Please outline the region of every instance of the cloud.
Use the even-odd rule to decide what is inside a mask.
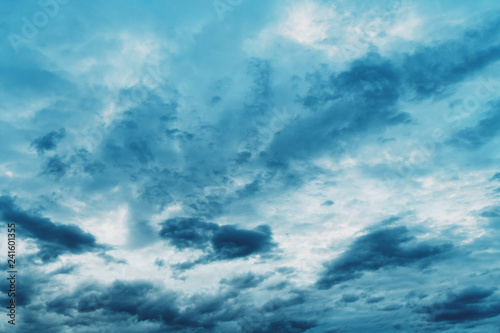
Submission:
[[[139,321],[150,320],[159,320],[170,324],[178,315],[178,311],[175,305],[175,296],[164,293],[160,297],[154,294],[155,289],[151,283],[142,281],[126,282],[116,281],[98,297],[94,297],[95,293],[89,292],[78,300],[77,308],[79,312],[89,312],[102,309],[113,312],[123,312],[136,316]]]
[[[252,330],[252,332],[259,333],[270,333],[274,332],[279,333],[295,333],[306,332],[317,325],[312,321],[290,320],[284,318],[280,320],[275,320],[269,323],[263,327]]]
[[[0,196],[0,213],[3,220],[12,223],[16,223],[16,227],[22,232],[26,232],[26,236],[36,239],[41,248],[38,254],[44,261],[55,258],[64,253],[71,253],[78,254],[86,252],[98,250],[101,246],[97,244],[94,236],[84,231],[75,225],[69,224],[54,224],[51,220],[23,210],[16,206],[12,197],[8,196]]]
[[[484,208],[482,212],[480,214],[481,217],[488,219],[489,223],[489,225],[493,228],[500,228],[500,207],[498,206],[489,206]]]
[[[489,0],[469,2],[395,1],[385,4],[368,1],[249,1],[217,0],[227,6],[221,23],[212,1],[174,2],[131,2],[111,1],[63,4],[45,26],[38,26],[45,10],[38,3],[11,2],[9,11],[0,13],[0,32],[21,34],[27,18],[39,32],[14,52],[7,38],[0,39],[0,111],[0,180],[4,197],[0,197],[0,219],[7,223],[15,219],[21,244],[26,248],[19,257],[23,271],[19,278],[19,331],[54,332],[234,332],[414,332],[410,317],[420,313],[425,331],[496,331],[498,292],[490,288],[498,278],[499,185],[497,144],[498,102],[499,49],[500,3]],[[444,303],[431,297],[452,282],[473,288],[446,298],[443,313],[426,313],[425,304],[434,309]],[[480,100],[475,111],[450,124],[447,116],[476,97]],[[383,181],[388,170],[399,174],[397,181]],[[368,227],[385,216],[405,216],[405,220],[396,218]],[[101,244],[101,239],[113,245],[113,249]]]
[[[163,331],[171,332],[201,330],[208,332],[213,332],[217,331],[215,327],[221,319],[228,321],[235,320],[241,313],[239,308],[235,306],[233,311],[228,310],[226,302],[230,302],[234,295],[226,294],[215,295],[195,294],[184,299],[180,298],[178,294],[169,290],[165,290],[150,282],[142,280],[126,281],[117,280],[107,285],[96,283],[80,284],[72,294],[64,294],[54,298],[47,303],[47,311],[56,313],[65,314],[67,318],[65,324],[71,327],[75,325],[71,318],[76,312],[80,318],[92,318],[92,322],[100,327],[107,323],[115,326],[119,320],[130,320],[152,324],[156,324],[158,331]]]
[[[497,125],[500,121],[500,103],[497,101],[490,104],[490,111],[484,115],[483,119],[478,122],[476,126],[463,129],[456,133],[449,141],[450,144],[460,147],[473,150],[479,148],[487,143],[499,134],[500,130]]]
[[[341,302],[348,303],[353,303],[358,301],[360,297],[358,295],[352,294],[343,294],[341,300]]]
[[[316,320],[303,315],[300,309],[307,301],[307,292],[296,290],[286,298],[274,298],[267,302],[259,309],[249,311],[245,311],[239,319],[238,323],[243,331],[254,332],[304,332],[317,326]],[[290,313],[295,313],[294,317],[290,319]]]
[[[30,145],[30,146],[35,148],[39,154],[43,154],[46,151],[55,149],[60,141],[66,136],[66,132],[64,128],[62,128],[57,131],[52,131],[45,135],[34,140]]]
[[[174,218],[166,220],[162,224],[162,228],[159,233],[160,237],[168,240],[170,244],[182,250],[187,248],[202,249],[208,255],[198,260],[194,263],[185,263],[178,267],[191,267],[196,263],[203,263],[215,260],[227,260],[246,257],[252,255],[266,253],[272,250],[276,245],[272,240],[272,233],[270,227],[266,225],[260,225],[251,230],[241,229],[231,225],[220,226],[214,223],[206,222],[204,220],[195,218]]]
[[[56,156],[49,157],[42,166],[42,172],[40,172],[44,175],[48,175],[52,177],[57,180],[61,179],[62,177],[66,175],[66,174],[70,168],[70,165],[62,160],[58,155],[54,155]]]
[[[20,306],[24,307],[30,305],[39,295],[43,293],[43,286],[48,282],[49,278],[46,276],[38,274],[31,270],[31,267],[26,267],[21,277],[18,273],[16,276],[16,290],[15,292],[16,306]],[[10,288],[10,283],[8,279],[4,279],[0,282],[0,286],[5,294],[5,296],[8,296],[8,292]],[[10,301],[10,297],[5,297],[5,301],[8,302]],[[6,266],[4,270],[8,270]]]
[[[271,162],[283,164],[292,159],[305,159],[326,153],[337,154],[345,152],[345,143],[353,141],[352,137],[378,133],[400,124],[408,124],[413,121],[409,114],[399,109],[397,102],[404,98],[414,98],[418,100],[440,95],[476,72],[500,59],[500,48],[496,45],[497,39],[493,32],[500,20],[496,19],[480,29],[466,32],[460,39],[438,43],[434,46],[418,48],[415,52],[404,54],[402,61],[384,57],[374,51],[359,59],[352,62],[347,69],[341,72],[333,72],[326,66],[306,76],[306,81],[309,86],[306,94],[300,97],[303,106],[312,112],[302,114],[288,125],[274,138],[266,152],[266,158]],[[498,118],[493,114],[482,122],[477,130],[460,133],[466,141],[473,145],[485,138],[493,136],[497,129],[491,126]],[[473,36],[483,36],[479,41]],[[447,61],[450,56],[454,61]],[[444,61],[436,62],[436,58]]]
[[[417,93],[416,98],[426,98],[435,95],[440,95],[453,85],[500,59],[500,49],[495,31],[500,25],[500,20],[497,16],[495,19],[487,21],[479,28],[467,29],[459,39],[444,41],[431,46],[425,46],[418,48],[413,54],[406,54],[403,66],[404,79],[408,88],[412,89]]]
[[[226,284],[238,290],[248,289],[250,288],[254,288],[267,278],[267,277],[262,275],[258,276],[250,272],[249,273],[242,275],[237,276],[231,279],[222,279],[221,282],[222,284]]]
[[[316,284],[319,289],[327,289],[338,284],[359,278],[367,271],[376,271],[383,268],[388,268],[400,266],[406,266],[418,263],[424,263],[434,260],[441,254],[450,250],[452,244],[445,244],[437,246],[432,246],[425,243],[414,243],[415,237],[411,236],[407,228],[403,226],[399,227],[392,227],[379,229],[371,231],[355,240],[344,253],[337,258],[329,262],[324,264],[324,270]]]
[[[369,304],[378,303],[384,300],[386,298],[383,296],[371,296],[373,297],[369,297],[366,299],[366,303]]]
[[[233,226],[222,226],[214,235],[212,239],[212,245],[217,257],[223,259],[231,259],[248,256],[252,254],[264,253],[270,251],[275,245],[272,241],[272,235],[270,227],[266,225],[261,225],[252,230],[239,229]]]
[[[500,298],[494,297],[495,289],[487,289],[475,286],[471,286],[462,290],[456,294],[449,295],[447,300],[441,303],[432,304],[428,307],[424,307],[417,310],[420,313],[428,314],[428,320],[435,322],[462,323],[494,317],[500,315]],[[429,309],[440,309],[435,312]]]
[[[307,93],[301,99],[302,105],[310,111],[299,118],[295,119],[274,138],[266,152],[268,161],[284,163],[291,159],[307,159],[324,153],[337,154],[344,152],[341,143],[359,134],[366,133],[380,132],[389,127],[409,122],[410,118],[408,114],[397,109],[396,103],[400,97],[401,91],[400,73],[391,61],[375,53],[371,53],[362,59],[354,61],[347,70],[337,73],[330,73],[323,69],[308,75],[306,79],[309,86]]]
[[[185,326],[176,322],[183,321],[177,306],[177,297],[174,293],[166,291],[161,291],[150,282],[137,280],[132,282],[126,281],[116,281],[107,286],[99,285],[80,285],[75,292],[70,295],[66,295],[58,297],[47,303],[47,308],[52,312],[67,314],[71,313],[72,308],[81,314],[92,313],[92,315],[98,323],[108,320],[114,320],[113,314],[127,314],[140,321],[145,321],[158,322],[170,325],[170,329],[178,325]]]
[[[170,244],[180,249],[192,248],[205,249],[209,244],[214,232],[220,227],[214,223],[209,223],[197,218],[181,218],[179,217],[166,220],[162,224],[162,228],[159,233],[160,237],[167,239]]]

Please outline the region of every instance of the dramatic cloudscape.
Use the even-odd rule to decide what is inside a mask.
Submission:
[[[2,332],[77,333],[109,332],[332,333],[400,332],[499,333],[500,320],[500,2],[495,0],[390,0],[384,1],[352,0],[86,0],[0,1],[0,219]],[[7,224],[16,223],[16,326],[8,324]]]

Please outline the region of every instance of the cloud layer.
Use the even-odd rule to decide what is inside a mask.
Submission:
[[[235,1],[64,1],[16,2],[0,0],[0,155],[0,221],[5,235],[8,223],[16,223],[19,330],[29,332],[457,332],[498,332],[499,323],[500,175],[499,163],[500,49],[500,4],[490,0],[464,1],[325,1],[321,0]],[[0,303],[9,303],[7,279],[0,281]],[[12,329],[6,320],[1,320],[0,332]],[[7,248],[6,237],[0,237],[0,248]]]

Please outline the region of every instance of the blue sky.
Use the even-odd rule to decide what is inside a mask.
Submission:
[[[18,317],[15,329],[2,320],[1,331],[46,332],[437,332],[499,332],[500,322],[500,201],[500,34],[500,3],[496,1],[347,1],[301,0],[78,1],[72,0],[0,1],[0,219],[5,236],[8,223],[16,222],[18,242]],[[7,305],[7,280],[1,280],[0,301]],[[0,238],[1,249],[7,249],[6,236]]]

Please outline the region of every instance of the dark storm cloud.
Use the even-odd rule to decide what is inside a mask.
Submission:
[[[128,319],[139,322],[145,322],[161,324],[161,331],[190,331],[217,332],[216,326],[222,321],[236,320],[243,315],[244,309],[233,303],[237,293],[220,293],[215,295],[195,294],[183,300],[174,292],[161,289],[149,282],[140,280],[133,281],[116,281],[109,285],[91,284],[80,285],[72,294],[63,294],[47,302],[47,311],[68,315],[65,325],[72,326],[78,324],[71,319],[76,311],[82,319],[90,315],[94,324],[100,326],[106,323],[118,320]]]
[[[418,310],[419,313],[428,314],[428,320],[436,322],[461,323],[481,320],[487,318],[495,317],[500,315],[500,298],[495,293],[495,289],[487,289],[475,286],[471,286],[462,290],[457,294],[450,294],[445,302],[440,302]]]
[[[308,294],[305,292],[300,290],[296,290],[287,298],[276,298],[272,299],[264,304],[262,308],[266,311],[275,311],[281,309],[285,309],[306,303]]]
[[[53,312],[64,314],[68,314],[75,310],[82,314],[88,313],[92,313],[95,320],[99,322],[107,320],[113,320],[113,314],[127,314],[135,318],[139,321],[148,321],[159,322],[171,325],[175,325],[175,321],[182,319],[180,315],[175,294],[170,292],[162,292],[149,282],[137,280],[132,282],[123,281],[116,281],[109,286],[95,285],[81,285],[72,295],[63,295],[52,300],[47,303],[47,309]],[[98,310],[100,314],[95,314]]]
[[[177,269],[184,270],[189,269],[198,264],[204,264],[219,260],[228,260],[247,257],[256,254],[265,254],[270,252],[276,245],[272,239],[272,235],[271,228],[266,225],[260,225],[252,230],[240,229],[231,225],[220,226],[197,218],[171,218],[162,223],[162,228],[159,233],[161,237],[167,240],[172,245],[181,250],[189,248],[202,250],[206,254],[194,262],[185,262],[173,266]]]
[[[40,275],[35,273],[29,269],[24,270],[22,275],[18,274],[16,276],[16,286],[15,297],[17,306],[24,306],[28,305],[40,294],[43,287],[45,283],[47,283],[48,279],[46,276]],[[2,291],[7,295],[9,289],[10,281],[6,278],[1,280],[0,281],[0,287]],[[4,304],[8,304],[9,300],[8,298]],[[7,267],[5,267],[5,271],[8,271]],[[19,261],[18,257],[15,259]]]
[[[148,282],[137,281],[131,282],[117,282],[113,283],[110,287],[97,297],[91,292],[78,300],[77,308],[79,312],[89,312],[101,309],[112,312],[123,312],[137,317],[138,321],[151,320],[162,321],[166,323],[171,323],[180,315],[175,305],[175,296],[165,293],[161,295],[154,295],[155,290],[152,284]]]
[[[48,260],[56,257],[64,253],[80,253],[97,250],[101,246],[96,243],[95,237],[91,234],[85,232],[76,225],[55,224],[50,219],[38,216],[37,214],[28,212],[21,209],[14,203],[14,198],[7,196],[0,196],[0,215],[4,221],[11,223],[16,223],[16,227],[22,232],[26,232],[26,236],[35,238],[39,244],[41,248],[38,254],[43,260]]]
[[[262,325],[264,327],[254,329],[250,332],[261,333],[298,333],[305,332],[312,328],[316,327],[316,325],[313,321],[297,320],[293,320],[282,318],[284,319],[276,320],[276,319],[266,324]]]
[[[297,120],[293,121],[276,136],[266,153],[266,158],[275,165],[286,165],[287,160],[297,158],[303,159],[316,154],[328,151],[334,154],[343,152],[347,141],[356,134],[380,132],[389,127],[410,122],[411,119],[408,114],[397,109],[397,102],[401,96],[410,96],[419,99],[440,95],[455,84],[461,82],[471,75],[500,59],[500,48],[495,30],[500,24],[500,19],[497,18],[480,29],[467,31],[460,39],[438,43],[433,46],[421,47],[412,53],[404,54],[402,60],[384,58],[376,53],[372,53],[361,59],[353,61],[348,70],[338,73],[331,73],[328,67],[324,66],[306,77],[309,87],[308,92],[300,99],[304,107],[310,110],[312,114],[304,114]],[[490,137],[498,131],[492,124],[498,121],[497,116],[493,114],[475,130],[461,134],[466,142],[474,145],[482,143],[482,138]],[[484,130],[484,135],[480,134],[480,130]]]
[[[407,228],[403,227],[384,228],[371,231],[369,233],[358,238],[350,245],[348,249],[337,258],[330,262],[324,264],[325,269],[317,283],[317,287],[321,289],[328,289],[337,284],[359,278],[362,276],[365,271],[376,271],[383,268],[387,268],[399,266],[407,266],[417,263],[421,263],[425,264],[436,259],[438,255],[447,251],[451,248],[451,244],[447,244],[436,246],[432,246],[425,243],[418,243],[414,244],[415,237],[411,236]]]
[[[203,249],[207,247],[214,233],[219,227],[216,223],[209,223],[197,218],[182,218],[178,217],[169,219],[163,222],[159,235],[168,240],[170,244],[180,249],[193,248]]]
[[[364,58],[353,62],[348,70],[338,73],[328,73],[328,69],[324,69],[311,74],[306,78],[310,88],[307,93],[301,100],[305,108],[310,109],[309,113],[293,121],[276,136],[266,153],[266,157],[272,165],[286,165],[287,160],[291,158],[298,158],[302,159],[328,151],[332,153],[343,153],[342,142],[356,134],[381,131],[390,126],[411,121],[407,114],[396,109],[396,103],[401,93],[400,75],[392,62],[376,54],[370,54]]]
[[[39,154],[41,154],[48,150],[54,150],[57,146],[60,141],[65,137],[66,133],[65,129],[63,127],[57,131],[54,130],[43,136],[36,139],[32,142],[30,146],[35,148]]]
[[[195,218],[172,218],[163,222],[159,235],[168,240],[170,244],[180,249],[192,248],[197,249],[202,249],[209,254],[196,262],[197,263],[208,262],[214,260],[224,260],[245,257],[255,254],[265,253],[271,251],[276,245],[272,240],[272,233],[270,227],[266,225],[260,225],[253,230],[242,229],[229,225],[220,226],[214,223],[206,222],[204,220]],[[195,263],[186,263],[178,267],[190,267]]]
[[[221,226],[212,238],[212,245],[217,257],[221,259],[231,259],[248,256],[252,254],[264,253],[270,251],[275,245],[272,241],[272,235],[270,227],[266,225],[261,225],[252,230],[239,229],[233,226]]]
[[[422,47],[412,54],[406,55],[403,67],[404,79],[407,87],[415,90],[417,98],[423,98],[442,93],[453,84],[462,81],[468,76],[487,66],[488,65],[500,60],[500,49],[497,30],[500,25],[500,17],[486,23],[479,29],[469,29],[458,40],[447,41],[431,46]]]
[[[276,298],[269,301],[262,306],[262,308],[256,311],[245,311],[238,322],[240,327],[246,332],[305,332],[317,326],[316,317],[312,318],[303,314],[301,308],[307,300],[307,293],[300,291],[295,291],[290,297],[285,299],[281,298]],[[290,313],[296,313],[292,319]],[[294,312],[298,309],[298,313]]]

